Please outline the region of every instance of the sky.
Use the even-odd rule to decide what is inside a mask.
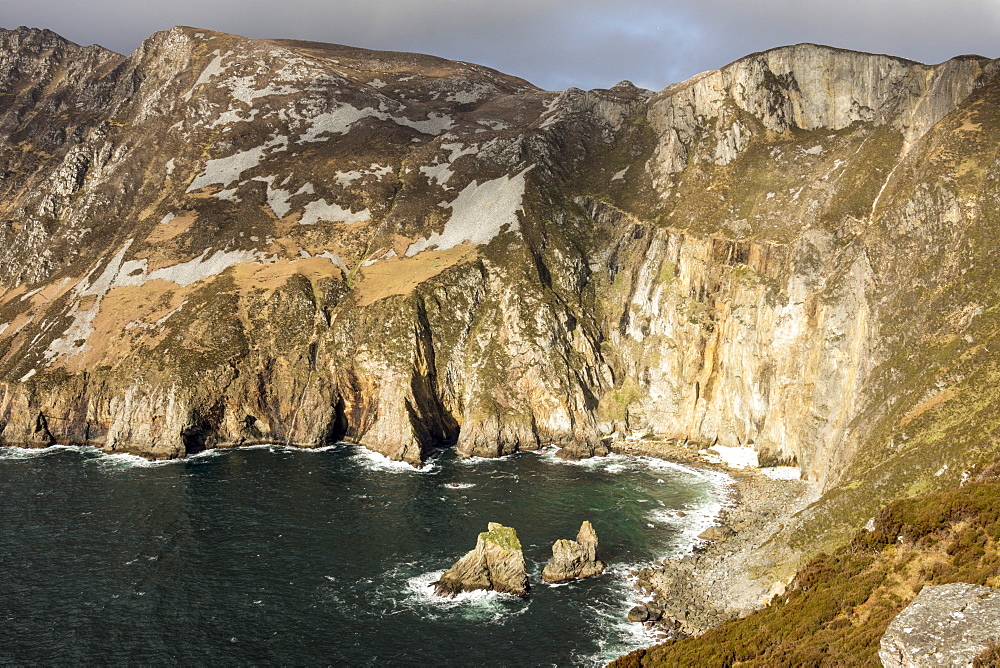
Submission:
[[[490,66],[549,90],[607,88],[624,79],[654,91],[708,69],[716,69],[747,54],[783,45],[807,42],[898,56],[935,64],[957,55],[973,53],[1000,58],[1000,0],[615,0],[221,0],[0,0],[0,26],[11,29],[20,25],[50,29],[75,42],[101,45],[127,55],[153,32],[182,24],[254,37],[303,39],[387,50],[414,51]]]

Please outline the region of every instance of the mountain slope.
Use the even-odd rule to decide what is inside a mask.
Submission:
[[[300,42],[253,40],[189,27],[155,34],[127,58],[23,28],[1,35],[3,221],[0,232],[0,439],[9,444],[83,443],[160,458],[261,441],[314,445],[346,438],[397,459],[419,463],[433,447],[453,444],[462,455],[493,456],[555,443],[571,458],[606,453],[609,440],[632,432],[755,447],[764,460],[796,462],[829,493],[781,538],[807,552],[848,535],[890,498],[956,482],[965,469],[996,456],[995,377],[997,194],[1000,84],[997,62],[967,55],[936,66],[812,45],[774,48],[652,94],[624,82],[609,90],[548,92],[487,68],[424,56]]]

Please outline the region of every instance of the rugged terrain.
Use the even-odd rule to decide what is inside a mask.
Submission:
[[[753,444],[764,462],[796,463],[826,494],[774,538],[806,555],[845,539],[890,499],[954,484],[973,466],[998,455],[997,240],[1000,236],[1000,64],[968,55],[935,66],[805,44],[758,53],[655,93],[624,82],[609,90],[549,92],[484,67],[423,56],[302,42],[257,40],[181,27],[155,34],[128,58],[25,27],[0,33],[0,440],[7,444],[79,443],[156,458],[179,457],[207,448],[273,441],[309,446],[345,439],[416,465],[437,447],[455,446],[462,455],[494,456],[556,443],[569,458],[603,454],[614,438],[639,433],[726,445]],[[775,565],[787,579],[796,563]]]
[[[615,668],[637,668],[641,666],[878,666],[880,655],[886,665],[959,665],[996,666],[1000,655],[996,642],[998,629],[991,620],[997,611],[997,590],[1000,580],[1000,461],[973,471],[967,484],[890,503],[870,524],[832,552],[817,555],[800,570],[786,592],[775,597],[768,606],[741,619],[731,619],[697,637],[671,641],[646,649],[637,650],[609,664]]]

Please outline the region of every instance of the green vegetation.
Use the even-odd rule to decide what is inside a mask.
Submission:
[[[798,574],[786,595],[745,618],[731,621],[696,638],[674,641],[627,655],[611,664],[617,668],[637,666],[863,666],[878,665],[878,642],[891,620],[912,600],[924,585],[963,582],[997,587],[1000,583],[1000,462],[985,469],[975,481],[959,488],[891,503],[876,519],[874,531],[859,531],[851,541],[830,554],[817,555]]]
[[[622,421],[626,419],[630,405],[639,401],[643,396],[642,390],[632,378],[626,378],[621,387],[610,391],[601,398],[598,409],[598,413],[602,418]]]
[[[505,526],[498,523],[491,522],[488,526],[489,530],[480,534],[479,538],[484,541],[493,543],[505,549],[520,551],[522,548],[514,528]]]

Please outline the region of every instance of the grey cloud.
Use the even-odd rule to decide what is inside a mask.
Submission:
[[[22,24],[49,28],[79,43],[99,43],[118,52],[129,52],[154,31],[181,24],[257,37],[283,37],[341,43],[370,48],[417,51],[491,66],[549,89],[607,87],[624,78],[649,88],[659,88],[704,70],[717,68],[748,53],[781,45],[806,41],[891,54],[927,62],[939,62],[955,55],[974,52],[993,57],[999,56],[1000,10],[999,0],[839,0],[835,2],[810,0],[702,0],[696,3],[673,0],[620,0],[614,3],[596,0],[287,0],[279,3],[268,0],[175,0],[166,4],[141,0],[0,0],[0,24],[7,28]]]

